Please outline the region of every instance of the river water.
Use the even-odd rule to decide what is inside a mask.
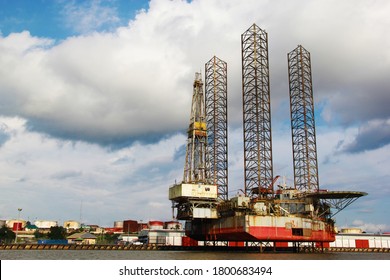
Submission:
[[[159,251],[137,250],[114,251],[106,250],[0,250],[0,260],[390,260],[390,253],[378,253],[338,252],[314,253],[272,253],[268,252],[264,253],[246,252],[218,252],[186,251]]]
[[[160,280],[166,279],[195,280],[212,280],[245,279],[252,277],[276,280],[290,279],[311,280],[315,278],[355,279],[357,280],[386,275],[390,266],[390,253],[374,253],[336,252],[314,253],[245,252],[197,251],[125,250],[121,251],[115,250],[0,250],[1,270],[1,279],[23,280],[30,279],[50,280],[54,279],[109,279],[114,280],[137,279]]]

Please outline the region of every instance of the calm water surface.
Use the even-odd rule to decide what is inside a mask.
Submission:
[[[390,253],[351,253],[347,252],[327,253],[271,253],[223,252],[165,251],[131,251],[87,250],[0,250],[0,260],[390,260]]]

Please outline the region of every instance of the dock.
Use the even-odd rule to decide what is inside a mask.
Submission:
[[[280,248],[270,247],[262,248],[254,246],[244,247],[216,246],[169,246],[156,244],[130,245],[100,244],[0,244],[0,250],[116,250],[120,251],[127,250],[153,250],[176,251],[230,251],[253,252],[297,252],[292,247]],[[341,252],[372,253],[390,253],[390,248],[364,248],[342,247],[344,248],[336,247],[331,247],[329,248],[323,248],[321,252]],[[319,248],[305,247],[299,249],[299,252],[306,253],[311,253],[320,252]]]
[[[324,251],[331,252],[356,252],[363,253],[361,252],[376,253],[390,253],[390,248],[363,248],[345,247],[333,247],[329,248],[325,248]]]
[[[140,245],[126,245],[104,244],[47,244],[0,244],[0,250],[157,250],[158,246],[154,244]]]

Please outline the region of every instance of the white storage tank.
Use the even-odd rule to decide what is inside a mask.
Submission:
[[[164,222],[160,221],[149,221],[148,225],[149,229],[155,229],[153,230],[159,229],[163,229],[164,227]]]
[[[124,222],[122,221],[115,221],[114,224],[114,228],[123,228]]]
[[[363,231],[359,228],[343,228],[342,230],[341,228],[341,233],[348,234],[361,234],[362,232]]]
[[[79,229],[81,226],[80,222],[73,220],[67,220],[69,221],[65,221],[64,224],[64,228],[69,229]]]
[[[170,221],[165,223],[165,228],[171,230],[181,230],[182,228],[182,224],[180,222],[176,221]]]
[[[36,226],[40,229],[51,229],[49,228],[54,227],[58,226],[58,222],[56,221],[40,220],[38,220],[34,222],[35,226]]]
[[[10,220],[6,221],[6,225],[7,227],[12,229],[16,227],[20,228],[24,228],[26,225],[26,221],[24,220],[20,220],[14,219],[16,220]]]

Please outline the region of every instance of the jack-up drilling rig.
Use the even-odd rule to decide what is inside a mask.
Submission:
[[[242,53],[242,77],[244,152],[244,171],[245,179],[243,194],[229,199],[227,195],[227,69],[226,63],[215,57],[206,64],[206,99],[203,94],[203,85],[199,72],[195,76],[183,182],[169,188],[169,198],[177,212],[177,219],[186,221],[186,235],[196,240],[209,241],[249,241],[269,244],[277,242],[293,242],[295,246],[307,242],[322,244],[335,241],[335,233],[333,216],[360,197],[368,193],[349,191],[328,191],[319,189],[316,140],[314,118],[314,106],[312,86],[310,53],[300,45],[288,54],[288,64],[294,171],[294,186],[278,185],[275,191],[275,183],[280,176],[273,177],[269,70],[268,59],[268,34],[254,24],[241,35]]]

